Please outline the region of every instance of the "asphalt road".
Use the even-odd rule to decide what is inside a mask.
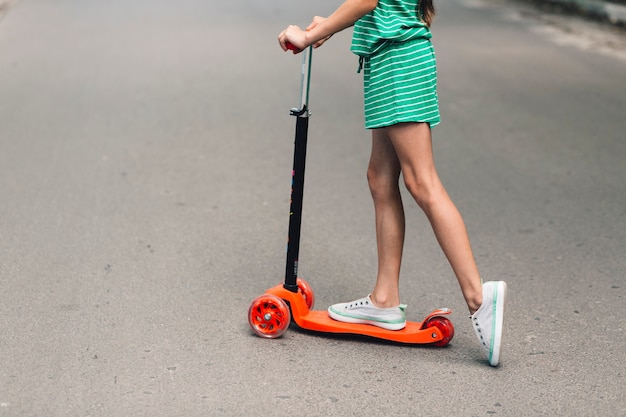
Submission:
[[[502,365],[489,368],[473,335],[460,291],[423,215],[407,200],[408,230],[401,291],[410,320],[419,320],[435,307],[452,307],[456,336],[446,349],[407,347],[356,338],[328,337],[290,328],[281,339],[265,340],[252,335],[245,316],[251,300],[283,279],[294,121],[287,111],[297,104],[300,60],[279,50],[274,37],[287,23],[306,25],[314,14],[327,15],[337,2],[156,0],[66,1],[22,0],[0,23],[0,416],[410,416],[626,416],[625,272],[626,222],[626,61],[602,28],[589,29],[603,45],[591,43],[578,22],[570,22],[575,31],[529,16],[507,3],[440,2],[433,32],[438,57],[442,124],[433,131],[439,173],[465,218],[483,278],[507,280],[509,291]],[[365,178],[370,141],[362,126],[361,77],[355,73],[358,61],[349,52],[350,30],[336,36],[314,55],[309,146],[300,265],[300,274],[312,284],[320,310],[332,303],[362,297],[371,289],[375,268],[373,213]]]

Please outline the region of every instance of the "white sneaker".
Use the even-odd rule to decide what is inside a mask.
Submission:
[[[406,325],[406,319],[405,310],[407,306],[401,303],[398,307],[386,308],[380,308],[375,306],[372,302],[369,296],[349,303],[342,303],[331,305],[328,309],[329,316],[338,321],[351,323],[364,324],[368,324],[391,330],[402,330]]]
[[[483,284],[483,302],[479,309],[470,317],[476,334],[480,342],[487,354],[491,366],[497,366],[499,362],[502,337],[504,306],[507,289],[507,284],[503,281],[491,281]]]

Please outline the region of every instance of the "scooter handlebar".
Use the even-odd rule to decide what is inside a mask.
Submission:
[[[294,53],[298,53],[304,51],[293,44],[287,41],[286,44],[287,49],[293,51]]]

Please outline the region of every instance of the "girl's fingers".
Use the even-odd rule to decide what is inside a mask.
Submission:
[[[290,25],[278,35],[278,41],[280,46],[285,52],[291,50],[295,54],[301,52],[303,47],[299,46],[304,44],[306,42],[302,35],[304,32],[299,27],[294,25]]]
[[[280,33],[278,37],[278,41],[280,46],[283,51],[288,51],[289,49],[287,44],[288,42],[286,36],[287,28]]]

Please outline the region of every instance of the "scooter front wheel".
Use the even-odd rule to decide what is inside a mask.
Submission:
[[[299,278],[297,280],[297,286],[305,300],[307,306],[311,311],[315,303],[315,298],[314,293],[311,287],[308,282],[303,279]]]
[[[278,338],[285,332],[289,325],[291,320],[291,315],[290,310],[284,300],[272,294],[263,294],[252,301],[248,311],[248,321],[251,328],[259,337],[268,338]]]

